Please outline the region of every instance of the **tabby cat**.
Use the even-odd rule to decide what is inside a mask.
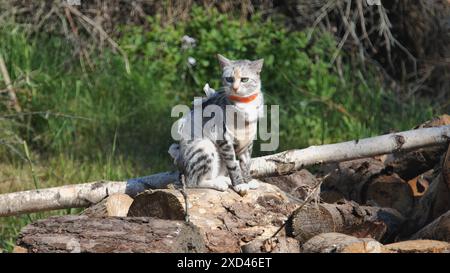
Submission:
[[[170,147],[169,151],[180,171],[185,175],[187,187],[198,187],[211,188],[223,191],[232,185],[235,190],[241,194],[258,186],[256,180],[252,180],[249,171],[253,142],[256,136],[258,119],[262,114],[264,100],[261,90],[260,74],[263,64],[263,58],[255,61],[245,60],[230,60],[218,53],[219,62],[222,69],[223,89],[217,93],[206,85],[205,90],[207,97],[200,101],[194,102],[194,107],[199,106],[206,111],[208,106],[214,106],[217,111],[209,117],[200,117],[201,124],[194,122],[194,113],[193,109],[180,122],[180,132],[181,137],[180,144],[174,144]],[[193,133],[195,127],[201,125],[200,134]],[[208,121],[212,121],[213,126],[207,128]]]

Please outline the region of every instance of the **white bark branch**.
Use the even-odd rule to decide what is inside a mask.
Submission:
[[[13,88],[11,80],[2,55],[0,53],[0,71],[7,88],[10,101],[10,106],[12,106],[18,113],[21,112],[21,108],[16,95],[14,88]]]
[[[318,146],[313,146],[303,149],[290,150],[277,154],[254,158],[251,163],[251,173],[253,177],[261,177],[287,173],[302,169],[303,167],[327,163],[345,161],[402,151],[408,151],[429,146],[442,145],[448,143],[450,139],[450,125],[444,126],[418,129],[357,140],[334,144],[330,144]]]
[[[407,131],[347,142],[317,146],[313,146],[303,149],[298,149],[252,159],[251,166],[251,173],[253,177],[260,177],[290,173],[312,165],[351,160],[402,151],[407,151],[429,146],[444,145],[450,141],[450,125],[438,127],[425,128]],[[165,172],[144,177],[131,179],[126,182],[109,182],[103,181],[38,190],[3,194],[0,195],[0,216],[7,216],[40,211],[49,210],[82,207],[86,207],[101,200],[112,193],[126,193],[133,197],[138,193],[150,188],[163,188],[170,184],[178,181],[178,172]]]
[[[125,193],[126,182],[120,182],[100,181],[96,182],[69,185],[44,189],[10,193],[0,195],[0,216],[8,216],[34,212],[53,210],[59,209],[87,207],[102,200],[104,198],[113,193]]]

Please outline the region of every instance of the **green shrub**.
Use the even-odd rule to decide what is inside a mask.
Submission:
[[[28,112],[50,112],[27,116],[27,125],[20,135],[36,150],[49,154],[65,153],[76,159],[89,160],[98,160],[110,154],[114,143],[114,153],[132,159],[147,172],[167,168],[168,161],[166,151],[171,142],[170,127],[175,118],[170,118],[170,108],[178,103],[190,104],[194,96],[202,95],[202,87],[207,82],[216,89],[220,86],[220,73],[216,58],[217,52],[232,58],[265,59],[262,77],[267,104],[280,104],[280,149],[302,147],[313,144],[334,142],[377,134],[393,129],[406,129],[430,117],[433,113],[428,104],[415,102],[403,104],[395,100],[395,95],[381,88],[381,80],[371,68],[360,69],[343,63],[340,76],[331,60],[336,52],[336,44],[332,36],[326,33],[315,33],[309,41],[307,32],[290,31],[279,22],[256,15],[244,22],[220,13],[214,9],[193,8],[190,20],[163,26],[158,17],[149,18],[149,28],[138,26],[125,26],[121,28],[122,35],[118,43],[128,54],[131,65],[131,73],[126,73],[122,57],[107,51],[92,59],[96,69],[86,69],[72,54],[73,45],[60,37],[26,37],[18,27],[3,27],[1,48],[6,54],[11,71],[11,77],[15,79],[28,74],[32,75],[22,86],[28,92],[20,95],[20,100]],[[196,39],[195,47],[183,48],[182,38],[185,34]],[[196,59],[196,65],[188,65],[188,57]]]
[[[36,165],[36,171],[22,180],[20,185],[0,187],[0,192],[27,189],[35,186],[44,187],[101,179],[122,179],[149,174],[171,168],[167,150],[171,142],[170,130],[175,118],[170,117],[171,108],[177,104],[190,104],[194,97],[203,95],[202,87],[207,82],[216,90],[220,85],[220,71],[215,54],[220,53],[230,58],[265,59],[262,80],[267,104],[280,104],[280,150],[299,148],[314,144],[336,142],[379,134],[392,130],[408,129],[436,114],[426,100],[401,102],[392,91],[382,89],[382,79],[369,67],[353,67],[345,62],[346,54],[336,53],[336,42],[328,33],[316,33],[308,40],[308,32],[291,31],[276,20],[256,15],[245,22],[211,9],[193,8],[190,20],[177,22],[171,25],[163,25],[158,17],[149,18],[149,26],[122,26],[119,44],[128,53],[132,72],[126,73],[123,57],[107,50],[91,57],[92,69],[74,54],[74,44],[62,37],[48,34],[32,37],[27,36],[20,25],[0,25],[0,51],[5,59],[25,114],[22,120],[0,103],[0,163],[7,162],[12,169],[30,172],[24,154],[24,140],[31,149],[31,165]],[[49,214],[38,214],[31,217],[24,216],[0,219],[0,247],[10,250],[19,228],[34,219]],[[183,48],[182,38],[185,34],[197,40],[194,47]],[[332,60],[338,55],[344,59],[338,70]],[[5,173],[2,182],[16,175]],[[196,65],[189,65],[188,57],[196,59]],[[0,100],[5,101],[6,97],[1,94]]]
[[[200,95],[203,84],[208,82],[215,88],[220,86],[220,73],[216,58],[216,53],[221,53],[230,58],[265,59],[262,77],[267,104],[279,104],[281,109],[280,124],[280,149],[284,149],[307,146],[312,144],[333,142],[373,135],[394,129],[406,129],[430,117],[434,113],[426,102],[415,107],[396,101],[394,93],[383,90],[381,80],[370,67],[362,69],[345,64],[341,66],[342,76],[336,70],[336,66],[330,62],[336,53],[336,43],[329,33],[316,33],[309,41],[307,32],[291,31],[271,19],[264,19],[257,15],[244,22],[232,19],[214,9],[206,11],[200,8],[193,8],[190,21],[177,23],[169,26],[163,26],[158,18],[149,18],[150,30],[146,30],[141,27],[124,28],[121,44],[134,58],[134,63],[139,60],[145,64],[147,71],[162,81],[161,86],[176,102],[189,103],[195,95]],[[182,50],[182,38],[185,34],[196,39],[196,46]],[[195,66],[187,65],[189,56],[197,60]]]

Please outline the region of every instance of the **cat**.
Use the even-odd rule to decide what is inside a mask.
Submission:
[[[202,117],[200,122],[195,123],[193,110],[180,120],[179,128],[181,139],[179,144],[174,144],[169,148],[169,152],[180,172],[185,175],[187,187],[195,187],[210,188],[222,191],[227,190],[231,185],[239,194],[244,194],[250,189],[257,188],[258,182],[252,179],[250,173],[250,163],[254,140],[257,132],[257,122],[263,113],[264,98],[261,89],[260,75],[263,64],[263,59],[253,61],[247,60],[230,60],[218,53],[219,64],[222,70],[222,78],[223,86],[222,91],[217,92],[206,84],[204,90],[207,96],[201,100],[194,101],[194,107],[199,106],[203,111],[209,106],[219,110],[209,117]],[[200,126],[201,135],[194,133],[196,126]],[[214,125],[207,129],[207,123],[212,120]],[[237,116],[237,125],[231,115]]]

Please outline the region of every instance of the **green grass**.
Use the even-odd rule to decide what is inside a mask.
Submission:
[[[195,8],[190,21],[163,26],[157,17],[149,19],[150,30],[137,26],[123,26],[119,43],[129,56],[131,72],[127,73],[122,57],[106,49],[92,56],[93,70],[86,65],[86,61],[73,55],[74,45],[62,37],[51,35],[28,36],[20,24],[0,25],[0,51],[5,59],[25,114],[22,120],[0,103],[0,193],[105,179],[120,180],[150,174],[171,168],[167,150],[171,143],[170,128],[175,119],[170,117],[171,107],[179,103],[189,104],[195,95],[203,95],[202,88],[207,81],[214,88],[218,88],[220,73],[215,54],[220,52],[230,58],[266,58],[262,75],[264,90],[268,104],[280,104],[280,146],[278,151],[371,136],[390,131],[408,129],[436,115],[431,101],[411,99],[406,101],[381,85],[382,80],[372,67],[359,67],[343,62],[341,76],[331,61],[337,47],[333,37],[326,33],[317,33],[307,41],[307,31],[290,31],[275,21],[257,16],[246,22],[231,18],[214,10],[205,11]],[[0,248],[11,251],[20,228],[34,220],[53,214],[75,213],[76,209],[54,212],[0,218]],[[182,35],[189,35],[197,40],[195,48],[181,49]],[[187,57],[194,57],[198,63],[192,67],[187,64]],[[29,158],[25,152],[25,147],[29,148]],[[0,90],[4,88],[0,77]],[[256,155],[263,154],[256,149]],[[1,94],[0,101],[6,100]]]

